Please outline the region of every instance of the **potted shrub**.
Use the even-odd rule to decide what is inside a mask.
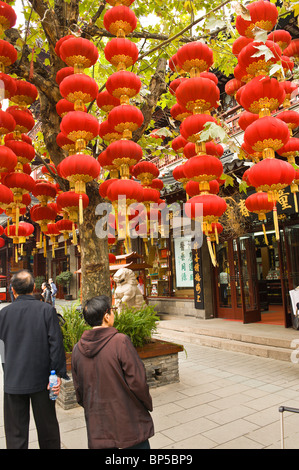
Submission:
[[[45,282],[45,276],[36,276],[35,279],[35,290],[37,291],[41,290],[41,285],[42,287],[43,282]]]
[[[57,275],[56,277],[56,281],[58,285],[62,285],[66,290],[65,300],[72,300],[72,296],[69,292],[69,287],[73,274],[72,272],[68,271],[64,271]]]
[[[61,307],[61,314],[63,318],[64,322],[61,326],[61,331],[62,329],[64,347],[66,355],[67,366],[67,370],[70,371],[71,369],[71,357],[72,351],[75,345],[80,339],[84,331],[90,329],[90,328],[86,323],[80,309],[78,309],[80,302],[78,301],[69,305]]]

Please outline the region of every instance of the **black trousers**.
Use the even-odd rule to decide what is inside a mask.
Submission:
[[[40,449],[60,449],[60,436],[59,427],[56,415],[55,402],[49,399],[49,392],[47,390],[31,394],[17,395],[4,393],[4,423],[7,449],[28,449],[29,426],[30,416],[30,401],[37,430],[39,445]]]

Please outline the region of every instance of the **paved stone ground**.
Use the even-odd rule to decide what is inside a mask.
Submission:
[[[180,382],[151,390],[154,405],[153,418],[155,426],[155,435],[151,440],[151,448],[156,449],[280,449],[280,418],[278,408],[282,405],[299,408],[299,364],[260,357],[196,345],[184,342],[186,352],[179,352]],[[63,449],[87,449],[87,442],[83,410],[79,407],[69,410],[64,410],[57,405],[57,413],[60,424],[62,445]],[[299,414],[285,413],[285,448],[294,449],[299,447]],[[3,424],[3,390],[1,369],[0,376],[0,449],[5,449],[5,438]],[[30,424],[30,447],[35,450],[38,446],[33,417]]]

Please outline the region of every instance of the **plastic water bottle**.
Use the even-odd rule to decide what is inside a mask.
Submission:
[[[49,393],[49,397],[51,400],[55,400],[57,399],[57,395],[53,393],[52,387],[57,385],[58,383],[58,379],[55,370],[52,370],[50,374],[49,381],[49,389],[50,387]]]

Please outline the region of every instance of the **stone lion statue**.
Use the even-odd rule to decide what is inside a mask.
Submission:
[[[113,278],[116,284],[116,288],[114,293],[115,301],[115,305],[118,309],[118,313],[121,313],[125,303],[126,307],[139,307],[143,304],[144,300],[143,296],[137,286],[138,284],[135,275],[133,271],[127,268],[121,268],[114,274]]]

